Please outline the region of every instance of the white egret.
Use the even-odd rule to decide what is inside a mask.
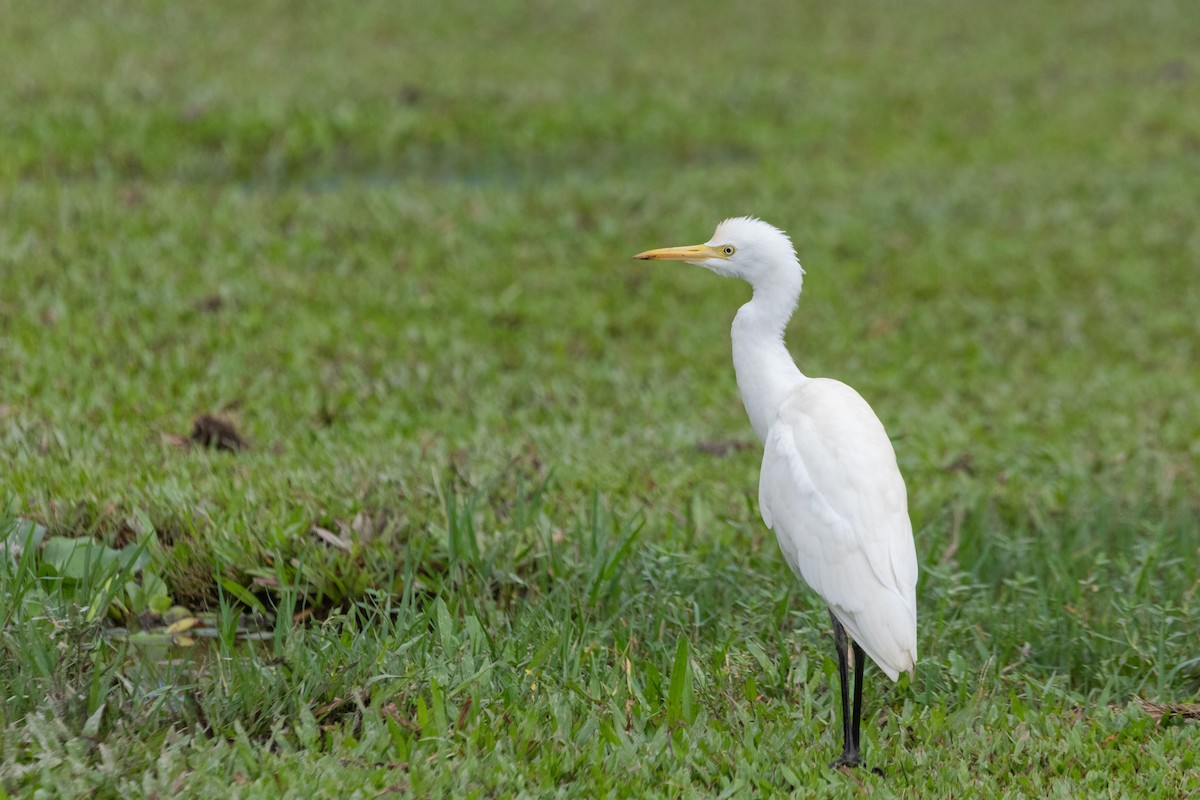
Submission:
[[[754,297],[737,312],[732,325],[732,351],[737,384],[752,427],[764,446],[759,488],[760,516],[773,531],[793,572],[821,596],[829,609],[839,661],[844,748],[834,767],[860,764],[860,730],[864,652],[895,682],[901,672],[912,671],[917,658],[915,589],[918,569],[903,480],[888,435],[869,405],[854,389],[833,379],[805,377],[796,366],[784,343],[784,331],[800,296],[804,274],[788,235],[761,220],[745,217],[723,220],[708,243],[652,250],[637,254],[637,259],[685,261],[751,283]],[[855,675],[852,711],[848,683],[848,649]]]

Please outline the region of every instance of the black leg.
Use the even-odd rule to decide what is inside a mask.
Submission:
[[[855,687],[853,721],[851,719],[851,711],[848,661],[850,640],[844,628],[831,610],[830,614],[838,657],[842,714],[842,723],[844,746],[842,754],[832,765],[833,767],[854,766],[860,763],[859,752],[859,718],[861,710],[862,675],[861,650],[854,643],[855,671]]]
[[[854,657],[853,664],[855,672],[855,681],[853,703],[852,731],[853,747],[856,753],[861,753],[861,730],[860,726],[861,722],[863,683],[863,677],[866,666],[865,653],[857,643],[853,643],[853,653]]]

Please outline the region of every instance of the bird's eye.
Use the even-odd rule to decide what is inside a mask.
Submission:
[[[721,253],[726,256],[731,256],[736,252],[736,248],[731,245],[726,245],[721,248]]]

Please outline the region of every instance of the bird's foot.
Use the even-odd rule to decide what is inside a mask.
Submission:
[[[831,763],[831,768],[838,769],[860,767],[864,768],[859,752],[843,751],[839,758]],[[869,771],[873,774],[877,775],[881,777],[886,777],[886,773],[881,767],[872,767]]]

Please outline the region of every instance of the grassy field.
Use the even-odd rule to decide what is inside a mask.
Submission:
[[[1186,797],[1200,782],[1200,357],[1200,17],[1189,2],[778,3],[773,5],[497,2],[478,8],[386,3],[0,3],[0,540],[0,798],[508,796]],[[748,289],[693,268],[630,261],[643,248],[703,241],[721,217],[754,213],[791,232],[809,276],[788,341],[803,371],[850,382],[873,404],[892,436],[907,483],[921,569],[917,674],[893,686],[872,666],[866,690],[865,759],[888,775],[830,770],[840,747],[835,659],[823,606],[793,579],[757,514],[758,447],[739,403],[729,355],[729,323]],[[209,413],[233,423],[245,446],[229,451],[190,441],[196,419]]]

